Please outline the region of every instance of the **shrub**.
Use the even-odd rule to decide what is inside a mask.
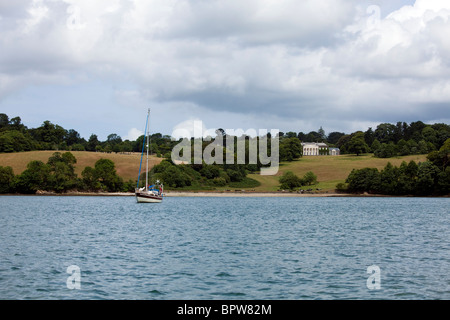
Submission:
[[[287,189],[292,190],[302,185],[302,183],[301,179],[292,172],[290,171],[286,171],[279,179],[280,184],[281,184],[280,188],[283,189]]]

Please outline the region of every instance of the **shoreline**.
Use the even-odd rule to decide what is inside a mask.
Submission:
[[[349,197],[392,197],[390,198],[400,197],[404,198],[409,197],[446,198],[450,197],[450,195],[440,196],[415,196],[407,195],[399,196],[375,194],[370,194],[366,193],[362,194],[344,193],[331,192],[315,193],[280,192],[266,192],[244,191],[236,191],[232,192],[228,191],[166,191],[163,197],[273,197]],[[39,191],[35,194],[1,194],[4,196],[103,196],[107,197],[114,196],[118,196],[129,197],[136,195],[132,192],[73,192],[59,193],[43,191]]]

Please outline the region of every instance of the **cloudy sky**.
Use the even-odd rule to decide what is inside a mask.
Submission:
[[[12,117],[20,116],[27,127],[39,127],[45,119],[61,125],[67,129],[75,129],[86,139],[94,132],[103,141],[111,132],[132,140],[144,130],[146,110],[151,107],[151,131],[170,135],[174,129],[196,120],[201,120],[205,128],[244,129],[278,129],[282,131],[308,132],[323,127],[326,132],[341,131],[348,133],[384,122],[415,121],[450,123],[450,0],[160,0],[0,0],[0,111]]]

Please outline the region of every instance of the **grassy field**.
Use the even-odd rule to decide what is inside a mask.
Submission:
[[[251,174],[247,176],[261,182],[260,186],[248,189],[259,191],[276,191],[279,187],[279,177],[286,171],[291,171],[301,178],[306,172],[311,171],[317,175],[318,185],[313,186],[313,188],[319,188],[325,191],[330,191],[334,190],[337,183],[344,182],[348,175],[352,169],[360,169],[366,167],[372,167],[380,169],[384,168],[388,162],[398,166],[404,161],[408,162],[411,160],[418,162],[422,162],[426,160],[426,155],[415,155],[385,159],[377,158],[371,154],[359,156],[350,155],[332,156],[306,156],[296,161],[280,163],[279,173],[275,176],[262,176],[258,174]],[[102,158],[111,159],[116,165],[117,173],[125,180],[131,179],[135,180],[138,174],[140,159],[140,153],[122,154],[73,151],[73,153],[77,160],[76,169],[76,173],[80,176],[83,169],[87,166],[93,167],[96,161]],[[15,174],[19,174],[25,170],[28,163],[33,160],[40,160],[46,163],[48,159],[55,151],[32,151],[26,152],[0,154],[0,166],[11,166]],[[161,162],[162,158],[151,157],[150,162],[150,167]],[[219,188],[222,189],[229,189],[229,187]]]
[[[373,157],[373,154],[357,156],[353,155],[329,156],[306,156],[296,161],[280,163],[279,173],[275,176],[262,176],[256,173],[248,176],[260,182],[261,186],[254,188],[257,191],[276,191],[279,187],[279,177],[286,171],[291,171],[301,178],[306,172],[311,171],[316,174],[319,184],[312,188],[319,188],[325,191],[329,191],[334,190],[337,183],[344,182],[348,175],[352,169],[359,169],[369,167],[383,169],[389,161],[394,165],[399,166],[403,160],[407,162],[412,160],[419,162],[426,161],[426,155],[415,155],[385,159]]]
[[[75,167],[75,171],[79,177],[81,177],[81,173],[86,166],[94,167],[96,161],[102,158],[109,159],[115,162],[117,174],[123,178],[126,181],[130,179],[135,180],[138,176],[141,154],[139,153],[122,154],[76,151],[71,152],[77,160]],[[39,160],[46,163],[48,159],[55,151],[29,151],[31,152],[9,153],[0,154],[0,166],[11,166],[15,174],[20,174],[25,170],[28,163],[33,160]],[[156,164],[161,162],[163,158],[159,158],[151,156],[149,160],[149,164],[150,168]],[[145,157],[143,160],[143,167],[145,171]],[[60,151],[63,153],[66,151]]]

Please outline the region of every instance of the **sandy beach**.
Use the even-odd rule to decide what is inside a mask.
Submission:
[[[362,195],[339,193],[308,193],[286,192],[266,192],[244,191],[164,191],[164,197],[344,197],[367,196],[377,196],[375,195],[367,195],[369,194]],[[135,194],[131,192],[75,192],[77,191],[63,193],[59,193],[44,191],[39,191],[34,195],[43,196],[135,196]],[[24,194],[7,194],[10,195],[26,195]]]
[[[208,192],[204,191],[194,192],[186,192],[173,191],[167,192],[165,194],[166,197],[334,197],[351,196],[355,196],[349,194],[327,193],[308,193],[284,192],[254,192],[250,191],[230,192]]]
[[[362,194],[340,193],[330,192],[303,193],[291,192],[267,192],[245,191],[170,191],[164,192],[164,197],[412,197],[410,196],[394,196],[375,194],[370,194],[366,193]],[[135,196],[135,194],[131,192],[73,192],[59,193],[43,191],[39,191],[34,195],[43,196],[130,196],[128,197]],[[22,194],[1,194],[4,196],[8,195],[19,196],[32,196],[32,195]],[[449,195],[439,197],[450,197]]]

